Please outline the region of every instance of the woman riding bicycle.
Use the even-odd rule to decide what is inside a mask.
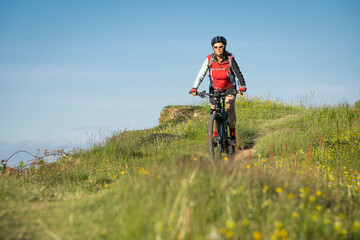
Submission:
[[[211,44],[215,53],[207,56],[197,76],[192,89],[189,91],[194,97],[197,93],[197,90],[209,69],[210,87],[209,92],[212,93],[216,90],[227,93],[226,100],[226,106],[228,113],[228,119],[230,127],[230,133],[231,137],[230,140],[234,143],[236,142],[235,131],[236,121],[236,117],[234,105],[236,94],[236,83],[235,78],[237,79],[237,83],[241,86],[238,91],[241,94],[247,90],[245,81],[237,63],[231,53],[226,51],[227,40],[222,36],[217,36],[212,39]],[[210,99],[211,110],[215,108],[214,99]],[[215,137],[218,134],[214,132]]]

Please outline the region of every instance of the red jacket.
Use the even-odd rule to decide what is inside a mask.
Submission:
[[[223,91],[233,86],[235,85],[231,82],[230,76],[232,73],[231,72],[231,66],[230,64],[233,58],[233,56],[231,55],[220,63],[213,58],[212,59],[213,55],[212,53],[211,55],[207,56],[209,65],[209,73],[212,80],[212,87],[215,89]]]

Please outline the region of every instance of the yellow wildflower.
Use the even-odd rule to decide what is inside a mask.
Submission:
[[[249,220],[245,218],[242,222],[243,227],[244,226],[248,226],[250,222],[249,221]]]
[[[254,230],[253,235],[254,240],[260,240],[262,237],[261,233],[259,231],[255,231]]]
[[[276,227],[279,229],[284,228],[284,224],[281,222],[277,221],[276,223]]]
[[[282,239],[286,239],[288,236],[288,231],[286,229],[282,229],[278,232],[278,236],[284,238]]]
[[[324,218],[323,222],[326,226],[327,225],[331,224],[331,220],[328,218]]]
[[[226,221],[226,227],[230,229],[235,229],[235,225],[236,226],[234,221],[231,219],[230,219]]]
[[[358,221],[354,221],[353,226],[352,224],[352,229],[355,231],[359,231],[360,229],[360,222]]]
[[[312,202],[316,201],[316,197],[314,196],[310,196],[309,199],[310,202]]]
[[[220,233],[223,235],[225,235],[227,231],[225,227],[221,227],[220,229]]]
[[[226,238],[230,239],[234,237],[234,232],[232,230],[228,230],[230,231],[227,231],[226,236]]]
[[[342,223],[340,222],[335,222],[334,226],[334,230],[336,231],[340,231],[341,229]]]
[[[287,196],[287,199],[290,200],[294,198],[294,194],[293,193],[289,193]]]

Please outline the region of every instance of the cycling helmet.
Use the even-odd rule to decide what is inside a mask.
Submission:
[[[211,42],[212,47],[215,43],[220,42],[224,44],[226,47],[227,42],[225,38],[222,36],[217,36],[213,38]]]

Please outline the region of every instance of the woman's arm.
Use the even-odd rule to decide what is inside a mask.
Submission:
[[[232,58],[232,60],[231,69],[233,73],[237,79],[238,80],[238,84],[241,86],[246,86],[246,84],[244,78],[236,61],[235,62],[235,58]]]
[[[204,78],[208,70],[208,59],[206,58],[196,78],[194,83],[193,88],[197,89],[200,85]]]

